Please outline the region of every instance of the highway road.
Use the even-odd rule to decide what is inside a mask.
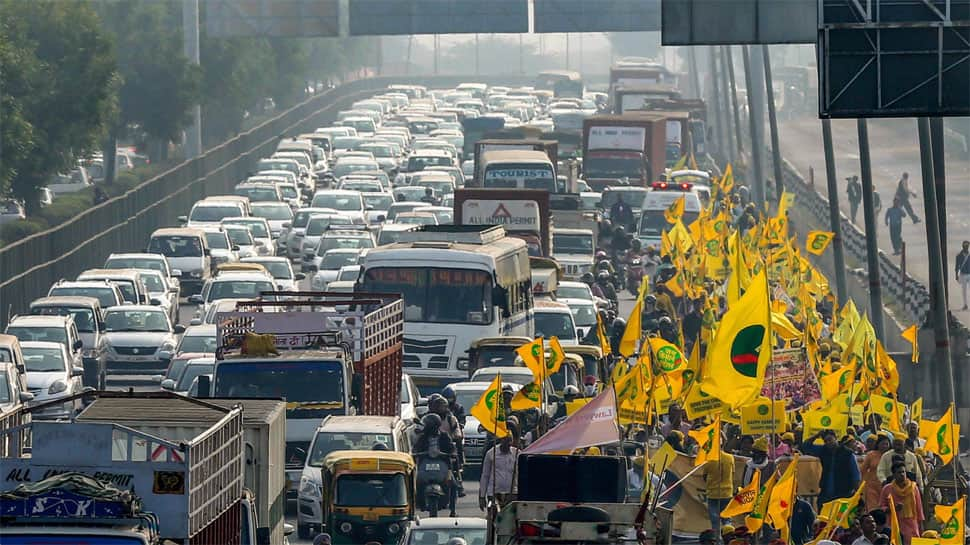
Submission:
[[[888,254],[892,254],[889,231],[882,216],[891,204],[901,172],[909,172],[910,188],[919,195],[911,200],[916,216],[925,217],[916,119],[882,119],[869,121],[870,150],[874,187],[881,197],[883,209],[877,223],[878,246]],[[970,239],[970,155],[951,146],[945,155],[946,177],[947,234],[946,247],[948,261],[947,277],[950,284],[950,309],[964,322],[970,320],[970,311],[961,311],[962,303],[954,272],[954,259],[960,248],[961,241]],[[825,194],[825,168],[820,121],[812,116],[779,121],[779,137],[782,154],[808,179],[809,167],[814,169],[816,189]],[[839,198],[842,211],[849,216],[849,206],[846,194],[846,177],[860,174],[858,140],[855,120],[832,120],[833,144],[840,191]],[[907,271],[915,278],[928,285],[929,277],[925,222],[914,224],[907,218],[903,225],[902,239],[906,242]],[[863,231],[863,213],[859,210],[857,223]]]

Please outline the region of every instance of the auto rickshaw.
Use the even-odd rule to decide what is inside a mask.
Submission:
[[[569,353],[565,347],[566,352],[564,360],[558,371],[550,376],[551,381],[557,395],[562,397],[564,389],[567,385],[575,386],[582,392],[582,380],[584,376],[584,362],[581,356]],[[547,351],[547,362],[550,355]]]
[[[507,336],[503,337],[483,337],[472,341],[468,351],[467,369],[469,379],[476,370],[483,367],[502,366],[516,366],[516,354],[515,349],[525,344],[531,343],[533,339],[526,337]],[[463,361],[459,358],[459,369]]]
[[[333,452],[324,458],[321,471],[322,481],[322,527],[331,535],[333,544],[359,544],[373,541],[385,544],[400,544],[406,527],[414,516],[415,464],[410,454],[392,451],[360,451],[350,450]]]
[[[601,348],[597,346],[585,345],[563,347],[567,354],[575,354],[581,357],[584,363],[583,370],[583,377],[580,378],[580,383],[587,376],[594,376],[599,384],[603,384],[609,381],[608,372],[608,368]]]

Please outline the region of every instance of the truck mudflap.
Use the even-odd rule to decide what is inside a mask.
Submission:
[[[573,504],[557,502],[523,502],[511,502],[496,515],[492,530],[496,543],[567,543],[582,542],[605,543],[624,543],[648,545],[669,545],[671,541],[672,512],[662,507],[647,513],[639,529],[636,521],[641,505],[633,503],[595,503]]]

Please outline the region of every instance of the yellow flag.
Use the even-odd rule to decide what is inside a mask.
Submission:
[[[695,466],[699,466],[709,461],[718,461],[720,458],[721,442],[720,433],[720,417],[718,416],[711,424],[698,430],[689,430],[688,433],[697,443],[699,447],[695,460]]]
[[[923,398],[921,397],[912,403],[910,410],[910,421],[919,423],[922,419],[923,405]]]
[[[952,404],[938,421],[923,419],[919,435],[926,439],[925,449],[936,454],[941,458],[943,465],[947,464],[955,457],[960,426],[954,421],[954,411]]]
[[[637,344],[641,337],[642,333],[641,321],[642,309],[642,298],[638,297],[628,318],[626,326],[618,347],[619,353],[625,357],[632,357],[636,351]]]
[[[508,432],[506,425],[506,419],[505,408],[502,396],[502,385],[501,374],[497,374],[489,386],[483,393],[478,402],[470,409],[469,414],[478,419],[483,428],[499,438],[507,436]]]
[[[890,397],[874,394],[869,397],[870,413],[878,414],[887,422],[892,419],[896,409],[896,402]]]
[[[681,197],[672,202],[670,206],[664,211],[664,216],[667,222],[671,224],[677,223],[683,217],[686,199],[686,195]]]
[[[826,539],[834,533],[834,530],[839,527],[844,528],[850,528],[859,514],[861,495],[867,483],[861,482],[856,492],[850,498],[840,498],[824,503],[819,512],[819,517],[825,516],[830,522],[826,527],[825,533]]]
[[[806,236],[806,241],[805,246],[807,251],[812,254],[818,256],[822,254],[827,248],[831,242],[834,236],[834,232],[824,231],[809,231]]]
[[[543,338],[540,337],[529,343],[523,345],[515,349],[516,353],[520,356],[525,364],[533,373],[535,379],[541,381],[545,379],[545,353],[543,343]]]
[[[843,412],[839,404],[833,401],[825,408],[805,411],[802,416],[804,425],[803,437],[809,437],[821,431],[828,429],[833,430],[839,436],[843,435],[847,430],[849,416]]]
[[[678,455],[676,451],[668,442],[664,441],[661,446],[650,459],[650,466],[653,472],[654,473],[659,475],[662,469],[667,468],[674,462]]]
[[[764,524],[771,495],[777,479],[777,474],[773,473],[769,479],[760,487],[752,510],[749,516],[745,517],[745,524],[751,533],[757,533]]]
[[[797,480],[798,454],[796,453],[783,474],[774,487],[771,494],[767,511],[771,521],[772,526],[777,529],[786,528],[791,517],[794,503]]]
[[[876,357],[877,367],[883,388],[887,391],[893,393],[897,392],[900,381],[900,376],[895,361],[888,354],[881,343],[876,341]]]
[[[788,340],[797,339],[802,337],[802,333],[788,318],[785,314],[777,312],[771,312],[771,319],[772,331],[782,339],[787,341]]]
[[[653,361],[662,373],[675,373],[684,370],[688,364],[683,354],[677,346],[663,339],[656,337],[651,337],[647,339],[652,352]]]
[[[734,182],[732,165],[728,164],[724,171],[723,175],[720,180],[720,185],[721,189],[724,193],[728,193],[732,190],[734,186]]]
[[[751,273],[745,257],[745,253],[744,246],[740,238],[739,232],[736,231],[729,243],[729,261],[730,275],[728,279],[727,290],[726,296],[729,310],[740,298],[743,290],[747,288],[751,281]]]
[[[939,532],[941,545],[961,545],[964,543],[965,527],[965,519],[966,497],[964,496],[952,505],[938,505],[934,507],[934,511],[935,517],[943,524]]]
[[[519,411],[541,406],[541,383],[539,378],[525,385],[517,391],[510,404],[511,411]]]
[[[685,153],[677,160],[671,168],[672,172],[685,169],[687,163],[688,157]]]
[[[902,332],[900,335],[912,345],[912,357],[911,361],[915,364],[919,362],[918,332],[918,329],[916,323]]]
[[[855,374],[855,365],[851,364],[843,367],[836,371],[819,379],[823,399],[832,399],[841,392],[845,391],[848,387],[853,382]]]
[[[612,354],[612,349],[601,317],[599,313],[597,313],[597,335],[601,350],[604,356]]]
[[[760,469],[755,469],[750,481],[748,485],[742,488],[734,495],[729,503],[721,513],[721,518],[730,518],[749,513],[753,510],[760,486]]]
[[[900,544],[904,543],[901,532],[897,512],[895,506],[895,501],[889,501],[889,515],[891,518],[890,522],[891,534],[891,541],[895,544]]]
[[[681,285],[682,277],[681,273],[677,273],[667,281],[663,283],[673,294],[676,297],[683,297],[684,293],[684,290]]]
[[[701,385],[705,392],[718,398],[727,405],[737,408],[755,399],[762,388],[766,369],[771,359],[770,305],[766,272],[762,271],[752,279],[751,284],[740,300],[725,313],[712,343],[708,350],[708,372]]]
[[[546,376],[550,376],[558,372],[560,369],[565,357],[565,352],[560,343],[558,337],[554,336],[549,338],[550,352],[550,356],[545,362]]]

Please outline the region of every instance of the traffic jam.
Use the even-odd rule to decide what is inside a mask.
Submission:
[[[209,194],[143,239],[104,256],[104,265],[55,282],[0,334],[1,432],[0,543],[241,544],[310,543],[448,545],[628,543],[942,545],[959,529],[931,524],[922,500],[938,491],[930,478],[953,458],[952,414],[937,421],[916,417],[917,404],[896,397],[899,374],[862,311],[836,303],[827,279],[810,260],[826,251],[787,225],[792,194],[768,211],[750,199],[743,171],[706,153],[706,104],[682,97],[675,86],[632,85],[631,80],[676,82],[678,75],[658,63],[633,60],[615,65],[605,92],[590,91],[576,72],[544,71],[530,87],[466,82],[449,89],[396,83],[338,113],[330,124],[307,133],[282,135],[272,156],[259,158],[230,194]],[[935,509],[963,509],[962,498],[934,497]]]

